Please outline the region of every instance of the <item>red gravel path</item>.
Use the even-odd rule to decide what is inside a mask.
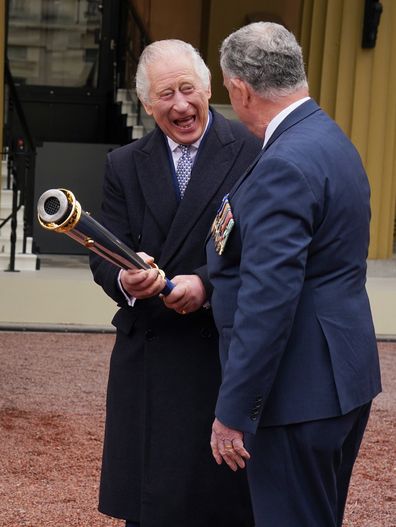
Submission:
[[[112,334],[96,334],[0,332],[0,527],[121,527],[124,523],[99,514],[96,509],[103,429],[105,395],[108,361],[114,338]],[[395,440],[396,392],[396,343],[380,343],[384,391],[374,402],[373,410],[352,481],[344,527],[396,527],[395,490],[396,463]]]

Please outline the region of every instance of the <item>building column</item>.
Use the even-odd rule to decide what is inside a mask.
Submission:
[[[311,95],[336,121],[350,138],[359,151],[368,174],[372,192],[371,201],[372,209],[370,258],[390,258],[393,253],[396,194],[396,70],[394,66],[396,59],[396,3],[392,0],[381,0],[383,11],[379,25],[376,46],[372,49],[361,49],[365,2],[353,0],[304,0],[301,40],[306,62]]]

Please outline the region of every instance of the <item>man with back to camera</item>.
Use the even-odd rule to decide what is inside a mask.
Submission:
[[[211,441],[213,455],[220,465],[223,460],[235,471],[246,463],[256,527],[341,527],[350,477],[366,425],[372,400],[381,390],[377,347],[365,284],[370,221],[369,184],[358,153],[348,138],[309,96],[301,49],[293,35],[281,25],[261,22],[246,26],[227,37],[221,46],[221,68],[232,105],[242,122],[264,142],[262,154],[226,196],[212,226],[212,235],[207,244],[209,277],[214,287],[211,303],[220,337],[220,354],[223,376],[217,402]]]
[[[210,72],[193,46],[181,41],[169,40],[154,42],[144,50],[139,63],[136,79],[137,93],[148,114],[154,116],[157,128],[140,140],[109,153],[104,184],[102,215],[103,224],[134,250],[148,253],[177,286],[167,300],[170,310],[158,296],[165,284],[157,271],[119,271],[109,263],[92,255],[91,264],[95,280],[121,307],[112,321],[117,329],[116,342],[112,353],[109,376],[106,423],[99,506],[100,512],[127,520],[126,526],[159,527],[252,527],[253,522],[245,474],[233,474],[225,466],[221,473],[210,455],[208,442],[220,378],[217,334],[210,309],[204,308],[211,291],[207,277],[204,241],[221,199],[260,150],[261,143],[239,123],[228,121],[208,106],[210,95]]]

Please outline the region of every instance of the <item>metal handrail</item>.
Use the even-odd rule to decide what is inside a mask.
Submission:
[[[22,106],[20,100],[10,68],[9,63],[8,57],[6,57],[5,62],[5,81],[9,86],[11,98],[15,106],[19,119],[23,132],[24,138],[27,140],[29,149],[33,151],[36,151],[36,146],[30,131],[25,114]]]
[[[13,214],[13,212],[11,212],[8,217],[1,221],[0,225],[0,229],[6,225],[12,218]],[[23,204],[20,202],[17,207],[16,212],[18,212],[22,206]]]
[[[26,252],[27,237],[32,235],[33,229],[34,187],[36,146],[29,128],[27,121],[10,68],[8,58],[5,58],[5,83],[7,87],[7,100],[8,104],[7,121],[5,129],[6,145],[9,165],[8,173],[12,175],[12,181],[9,177],[7,187],[13,190],[12,213],[0,223],[0,229],[9,221],[11,226],[10,243],[10,256],[9,271],[15,271],[16,234],[17,226],[17,212],[24,205],[23,232],[23,252]],[[18,120],[18,134],[15,129],[14,115]]]

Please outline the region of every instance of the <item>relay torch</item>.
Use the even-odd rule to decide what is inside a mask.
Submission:
[[[70,190],[61,188],[48,190],[41,195],[37,204],[38,221],[43,228],[52,231],[65,234],[91,251],[122,269],[144,269],[157,268],[159,272],[165,281],[165,286],[160,293],[167,296],[175,286],[156,265],[145,262],[139,255],[120,240],[111,232],[92,217],[88,212],[84,212],[80,204]]]

